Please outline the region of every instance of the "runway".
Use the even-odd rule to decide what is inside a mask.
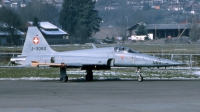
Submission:
[[[46,81],[0,81],[0,112],[65,112],[123,112],[176,112],[200,112],[200,80],[165,81],[151,80],[142,82],[132,81],[95,81],[91,82],[81,81],[70,81],[66,83],[62,83],[58,81]]]

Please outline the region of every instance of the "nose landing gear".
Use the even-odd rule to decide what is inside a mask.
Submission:
[[[143,81],[143,77],[141,71],[141,67],[138,67],[136,71],[137,75],[138,73],[138,79],[137,77],[138,82],[142,82]]]

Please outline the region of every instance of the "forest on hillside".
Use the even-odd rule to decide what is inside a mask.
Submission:
[[[147,3],[144,3],[143,6],[142,10],[133,10],[131,5],[127,4],[126,0],[98,0],[96,3],[95,8],[98,12],[98,16],[103,19],[100,22],[100,32],[102,36],[97,35],[93,35],[93,37],[102,37],[102,38],[118,36],[125,36],[127,28],[131,27],[137,23],[142,22],[149,24],[166,24],[177,23],[181,23],[187,20],[189,23],[192,19],[192,14],[190,13],[185,13],[182,11],[170,11],[162,9],[154,9],[150,7]],[[33,1],[28,4],[27,5],[26,7],[22,8],[13,9],[21,20],[22,25],[15,25],[18,26],[22,26],[21,28],[19,27],[20,30],[25,32],[27,27],[26,25],[27,21],[33,21],[35,17],[37,17],[39,21],[48,21],[57,26],[62,28],[58,21],[60,12],[61,9],[57,9],[54,5],[46,3],[46,4],[37,1]],[[113,3],[118,8],[111,10],[106,10],[105,7],[110,7]],[[109,28],[114,28],[110,31]],[[0,17],[4,18],[6,17],[2,16]],[[72,18],[74,17],[73,15]]]
[[[175,24],[189,22],[190,24],[194,15],[190,13],[191,9],[191,5],[190,7],[183,10],[176,11],[172,10],[167,10],[164,8],[158,9],[152,8],[146,3],[142,4],[143,8],[142,10],[133,10],[132,5],[128,5],[126,1],[127,0],[109,0],[111,1],[105,0],[98,0],[96,3],[96,8],[99,12],[99,15],[102,19],[101,26],[101,30],[96,37],[100,37],[104,38],[109,37],[109,38],[119,36],[124,37],[126,34],[126,30],[136,24],[140,22],[143,22],[147,24]],[[186,0],[179,0],[180,3],[187,5],[187,2],[190,2],[194,4],[199,4],[200,0],[184,1]],[[112,4],[117,5],[116,9],[108,10],[106,10],[106,7],[112,6]],[[170,4],[166,2],[167,3],[162,4],[163,6],[161,7],[165,7]],[[195,16],[199,17],[199,13],[196,13]],[[187,10],[187,13],[183,12]]]
[[[108,26],[112,25],[113,26],[126,25],[128,21],[128,26],[134,25],[135,24],[139,22],[144,22],[150,24],[155,24],[162,23],[166,24],[173,23],[180,23],[187,20],[191,21],[191,14],[187,13],[183,13],[182,11],[169,11],[161,9],[159,10],[153,9],[148,6],[148,4],[144,4],[143,10],[132,10],[131,6],[127,5],[125,1],[124,3],[124,0],[116,0],[114,1],[120,4],[120,8],[119,9],[111,10],[105,10],[104,7],[108,6],[110,2],[106,0],[98,0],[98,2],[96,4],[96,9],[99,10],[99,16],[102,17],[103,21],[102,20],[104,26]]]

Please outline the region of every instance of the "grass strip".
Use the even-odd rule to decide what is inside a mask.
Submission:
[[[0,78],[13,78],[32,77],[42,77],[55,78],[59,78],[59,68],[0,68]],[[153,78],[170,78],[200,78],[200,76],[195,74],[191,71],[187,70],[160,70],[158,69],[154,70],[148,69],[144,69],[143,68],[142,73],[144,77]],[[117,69],[118,68],[109,71],[105,70],[97,71],[94,70],[94,78],[98,79],[103,77],[104,78],[137,78],[137,74],[133,68],[121,68]],[[81,71],[80,69],[68,69],[67,72],[69,78],[84,78],[86,74],[85,71]]]

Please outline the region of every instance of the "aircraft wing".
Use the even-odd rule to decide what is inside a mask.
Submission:
[[[101,67],[104,66],[113,66],[113,59],[111,58],[112,59],[107,58],[103,58],[89,57],[85,58],[87,57],[71,57],[73,58],[67,57],[66,59],[68,60],[64,60],[62,63],[56,62],[58,63],[43,62],[35,61],[31,61],[31,66],[34,67],[38,67],[36,66],[40,67],[42,66],[46,67],[44,66],[49,67],[61,67],[74,68],[78,68],[83,67],[81,68],[90,67],[96,67],[94,68],[101,66]]]
[[[84,66],[82,64],[78,63],[41,63],[37,61],[32,61],[31,66],[34,67],[38,66],[39,67],[63,67],[74,68],[78,68]]]
[[[32,62],[31,66],[26,66],[28,65],[24,66],[25,65],[21,66],[22,65],[18,66],[20,65],[14,66],[0,66],[0,68],[23,68],[38,67],[61,67],[64,66],[62,67],[73,68],[79,68],[83,66],[84,65],[82,65],[79,63],[70,63],[66,64],[62,63],[61,64],[51,63],[44,63]]]

